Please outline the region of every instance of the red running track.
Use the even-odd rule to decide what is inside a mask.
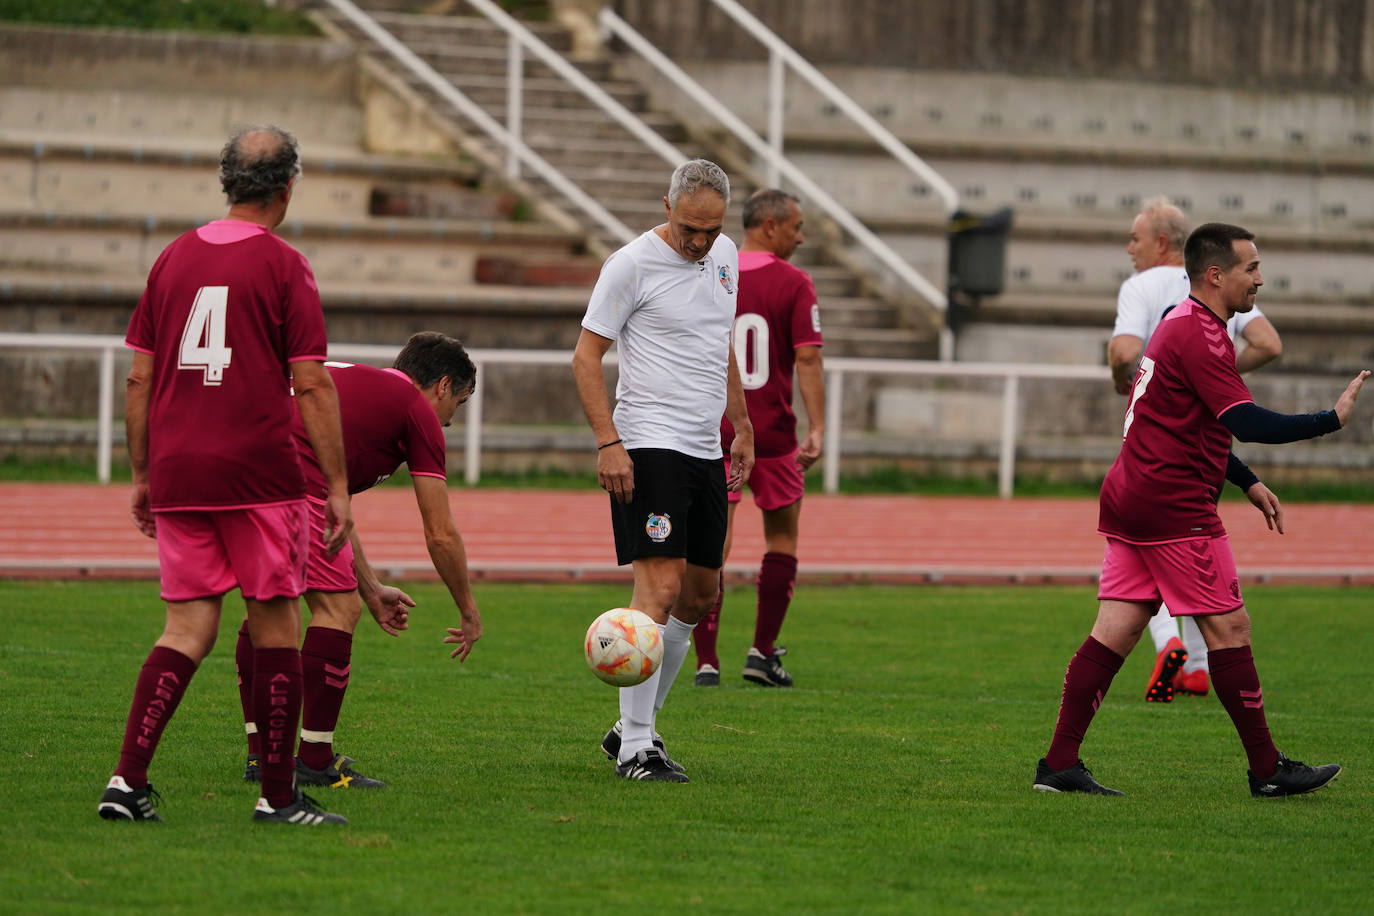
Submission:
[[[808,495],[803,512],[799,556],[801,577],[861,581],[1090,581],[1099,570],[1103,540],[1095,533],[1096,501],[1073,499]],[[465,540],[474,577],[484,579],[625,579],[629,572],[614,565],[606,495],[598,491],[474,490],[451,490],[453,512]],[[155,543],[136,532],[127,514],[128,485],[0,484],[0,577],[156,577]],[[1286,535],[1269,532],[1258,512],[1247,504],[1228,502],[1222,506],[1243,582],[1289,580],[1374,583],[1374,505],[1285,505]],[[416,506],[409,488],[384,487],[358,495],[353,508],[368,556],[379,571],[392,578],[433,579]],[[747,497],[737,513],[735,546],[726,570],[733,576],[751,576],[764,549],[760,516]]]

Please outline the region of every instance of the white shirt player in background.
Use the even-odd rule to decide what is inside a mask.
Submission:
[[[1132,223],[1127,251],[1137,272],[1121,284],[1115,326],[1106,353],[1117,393],[1130,395],[1142,352],[1167,310],[1189,297],[1190,284],[1183,266],[1183,248],[1190,230],[1183,212],[1162,196],[1146,201]],[[1178,624],[1163,605],[1149,625],[1157,656],[1146,694],[1146,701],[1171,702],[1175,691],[1198,695],[1208,693],[1207,647],[1192,617],[1184,617]],[[1251,312],[1235,314],[1228,323],[1228,330],[1237,347],[1237,369],[1244,374],[1277,358],[1282,351],[1281,337],[1256,306]]]

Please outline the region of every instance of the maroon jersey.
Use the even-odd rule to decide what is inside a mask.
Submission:
[[[178,237],[158,257],[130,323],[125,344],[153,356],[149,411],[149,484],[151,509],[220,509],[278,504],[304,497],[304,482],[291,431],[295,408],[290,389],[290,362],[325,359],[327,343],[319,293],[306,258],[262,226],[237,220],[218,220]]]
[[[754,432],[756,457],[784,457],[797,450],[796,419],[793,409],[793,379],[796,347],[822,345],[817,298],[812,280],[805,272],[769,252],[743,251],[739,253],[740,281],[733,335],[735,355]],[[733,439],[733,426],[723,418],[721,432],[725,455]]]
[[[325,364],[338,391],[349,493],[364,491],[390,477],[404,461],[412,475],[446,478],[446,447],[443,431],[435,412],[407,375],[397,370],[333,362]],[[327,492],[327,483],[319,467],[298,413],[294,423],[295,440],[300,451],[309,494],[323,498]]]
[[[1169,312],[1151,338],[1139,368],[1125,422],[1122,449],[1103,482],[1100,499],[1099,532],[1133,543],[1155,543],[1216,536],[1225,532],[1215,507],[1225,476],[1232,435],[1218,417],[1232,406],[1253,400],[1237,371],[1234,346],[1223,321],[1192,297]]]

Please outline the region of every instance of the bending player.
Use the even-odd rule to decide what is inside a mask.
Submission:
[[[428,553],[460,612],[462,628],[450,628],[445,642],[458,644],[452,655],[464,661],[482,632],[480,615],[470,587],[464,543],[453,519],[446,484],[446,450],[443,429],[474,390],[475,368],[460,341],[432,331],[412,335],[390,369],[330,362],[325,365],[339,394],[349,493],[356,494],[390,477],[404,461],[408,466],[423,524]],[[356,772],[352,758],[334,752],[333,735],[350,678],[353,635],[365,603],[381,628],[392,636],[407,628],[408,610],[415,603],[401,590],[381,584],[365,560],[356,532],[349,545],[331,557],[312,545],[307,566],[305,599],[311,615],[301,652],[305,695],[295,773],[297,784],[353,788],[383,788],[385,783]],[[259,737],[247,687],[253,683],[253,659],[246,627],[239,632],[236,660],[249,749],[244,779],[253,783],[259,779]],[[295,437],[311,494],[322,492],[318,463],[298,419]],[[312,525],[320,524],[322,503],[310,496]]]

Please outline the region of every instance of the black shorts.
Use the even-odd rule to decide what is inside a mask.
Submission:
[[[618,564],[625,565],[637,558],[653,556],[684,557],[689,563],[711,569],[722,567],[724,541],[727,529],[725,468],[720,460],[696,458],[669,449],[634,449],[627,452],[634,464],[634,496],[629,504],[610,499],[611,513]]]

